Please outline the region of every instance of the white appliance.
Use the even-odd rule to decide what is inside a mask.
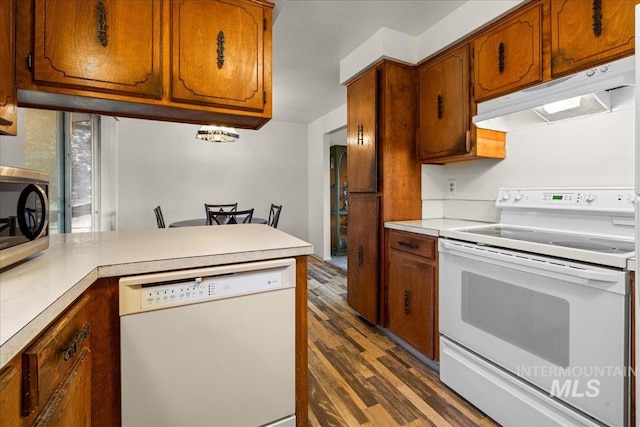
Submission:
[[[629,414],[629,274],[624,268],[628,259],[634,255],[634,190],[630,188],[602,188],[598,189],[499,189],[496,205],[501,211],[501,223],[441,232],[439,253],[439,321],[441,336],[440,374],[442,381],[501,424],[512,426],[627,425]]]
[[[120,279],[122,426],[267,426],[294,427],[295,421],[295,259],[285,259],[128,277]]]
[[[477,108],[477,115],[473,117],[473,123],[478,127],[503,131],[513,131],[589,114],[600,113],[633,106],[633,98],[635,78],[635,57],[627,57],[573,74],[480,103]]]

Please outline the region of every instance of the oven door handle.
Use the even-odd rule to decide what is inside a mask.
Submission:
[[[510,263],[512,269],[514,265],[526,267],[529,272],[547,273],[546,276],[555,275],[562,275],[564,280],[586,285],[595,284],[593,282],[618,284],[622,281],[621,272],[613,271],[602,271],[593,269],[579,268],[571,266],[554,263],[540,259],[535,259],[522,254],[515,255],[492,248],[486,248],[478,246],[470,246],[461,244],[451,241],[440,239],[441,243],[440,252],[476,259],[481,261],[497,263],[504,265]]]

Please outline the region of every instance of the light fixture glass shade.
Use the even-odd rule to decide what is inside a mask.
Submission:
[[[203,126],[197,131],[196,138],[199,139],[212,142],[233,142],[240,137],[237,132],[234,128],[210,125],[205,125],[207,126]]]

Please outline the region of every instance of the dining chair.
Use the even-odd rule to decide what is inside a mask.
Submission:
[[[156,206],[158,207],[154,208],[154,211],[156,218],[158,228],[164,228],[166,227],[165,224],[161,208],[160,206]]]
[[[235,224],[250,223],[252,219],[254,210],[252,207],[252,209],[237,211],[230,212],[220,211],[208,211],[207,224],[210,225],[218,225]]]
[[[205,215],[208,219],[208,212],[213,211],[219,212],[221,211],[228,212],[237,211],[237,207],[238,203],[220,204],[210,204],[204,203],[205,209]]]
[[[268,221],[268,225],[276,229],[278,224],[280,213],[283,205],[279,205],[271,204]]]

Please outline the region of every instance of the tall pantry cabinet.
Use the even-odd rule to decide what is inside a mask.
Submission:
[[[387,315],[385,311],[386,289],[384,281],[385,274],[386,246],[384,240],[384,222],[420,218],[421,214],[420,179],[421,175],[416,153],[416,117],[417,97],[415,89],[416,68],[387,60],[383,60],[363,73],[347,86],[347,152],[349,185],[348,204],[349,208],[347,294],[348,304],[368,321],[375,324],[387,324]]]

